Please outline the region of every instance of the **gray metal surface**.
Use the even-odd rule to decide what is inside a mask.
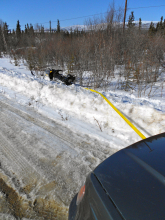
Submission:
[[[165,158],[165,133],[157,135],[136,143],[116,153],[106,160],[95,169],[94,172],[98,179],[109,196],[115,205],[120,211],[124,217],[124,219],[135,220],[144,219],[144,220],[148,219],[152,220],[161,219],[165,219],[164,209],[165,203]]]

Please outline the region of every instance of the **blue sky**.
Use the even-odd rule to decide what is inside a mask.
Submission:
[[[72,25],[84,24],[85,18],[85,16],[101,13],[105,13],[107,10],[109,5],[113,1],[105,0],[44,0],[0,0],[0,19],[5,22],[9,25],[9,29],[15,29],[16,27],[17,20],[19,20],[21,25],[21,29],[24,29],[26,23],[31,23],[34,27],[36,23],[44,25],[45,28],[49,27],[49,21],[51,20],[53,29],[57,26],[57,19],[59,19],[61,27],[64,27]],[[130,13],[134,10],[135,20],[138,20],[141,16],[142,20],[153,21],[159,21],[161,16],[165,17],[165,4],[165,0],[128,0],[128,8],[134,8],[127,11],[127,20]],[[124,8],[125,4],[125,0],[114,0],[116,8],[120,6]],[[151,7],[149,6],[158,6],[163,4],[164,6],[160,7]],[[150,8],[138,8],[140,7],[150,7]],[[78,18],[79,17],[84,17],[84,18]],[[72,20],[66,20],[70,19]],[[72,18],[77,18],[73,19]]]

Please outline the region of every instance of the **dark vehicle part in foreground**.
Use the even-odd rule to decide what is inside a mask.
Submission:
[[[63,75],[58,72],[62,71],[63,70],[58,70],[52,69],[50,70],[48,76],[49,74],[50,81],[55,80],[53,79],[58,79],[63,82],[67,85],[69,85],[73,84],[75,80],[75,76],[74,76],[70,74],[69,74],[66,76]]]
[[[137,220],[161,220],[165,219],[165,133],[163,133],[158,135],[145,139],[115,153],[103,162],[92,172],[88,176],[85,184],[81,189],[78,195],[74,197],[70,205],[69,212],[69,220]]]

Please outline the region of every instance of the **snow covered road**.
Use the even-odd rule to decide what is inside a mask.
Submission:
[[[9,203],[7,211],[10,214],[14,216],[20,216],[28,218],[33,217],[41,217],[39,216],[50,214],[55,217],[60,215],[62,219],[67,218],[67,209],[70,202],[75,193],[76,193],[85,180],[87,174],[102,161],[116,151],[115,149],[111,148],[107,142],[104,144],[98,140],[78,132],[76,133],[52,120],[47,118],[28,107],[22,106],[15,102],[8,99],[4,96],[0,95],[0,165],[0,179],[7,185],[0,184],[1,190],[5,196],[8,192],[7,186],[12,188],[17,193],[20,209],[16,208],[16,205],[12,206],[12,200],[6,198],[6,203]],[[0,210],[1,214],[5,210]]]

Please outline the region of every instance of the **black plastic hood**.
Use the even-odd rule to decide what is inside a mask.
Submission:
[[[161,220],[165,219],[165,133],[157,135],[134,144],[116,153],[107,159],[97,167],[94,171],[94,173],[109,196],[114,203],[118,208],[124,218],[124,219],[135,220],[152,220],[152,219],[156,220],[160,219]]]

